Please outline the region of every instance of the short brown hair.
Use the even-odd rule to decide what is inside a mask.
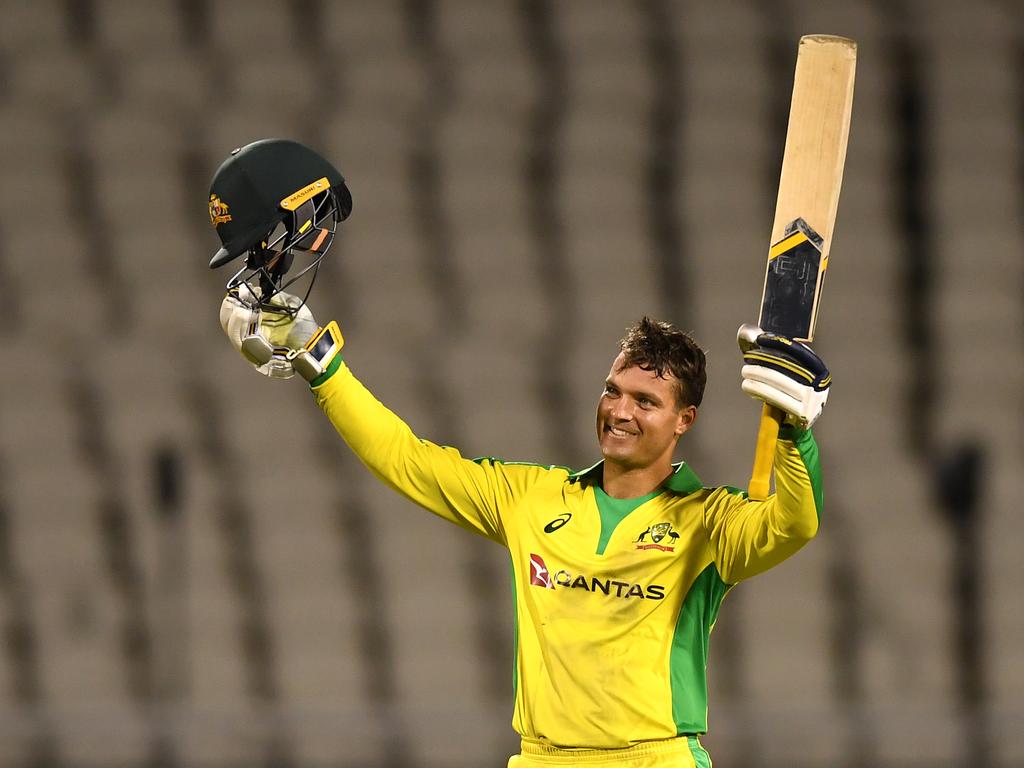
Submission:
[[[620,342],[620,350],[624,356],[623,368],[636,366],[644,370],[655,372],[659,377],[667,379],[670,373],[678,380],[677,400],[680,407],[687,405],[700,406],[706,382],[706,355],[690,335],[665,322],[653,320],[645,315],[640,321],[628,329],[626,335]]]

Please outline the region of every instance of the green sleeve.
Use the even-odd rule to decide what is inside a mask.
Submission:
[[[383,482],[418,505],[466,529],[502,544],[507,544],[504,517],[532,485],[550,475],[553,469],[529,464],[507,464],[491,459],[473,461],[465,458],[454,448],[440,446],[417,437],[407,425],[368,391],[342,362],[330,375],[316,381],[312,389],[315,398],[341,436],[362,462]]]
[[[704,507],[705,524],[714,560],[725,582],[732,584],[760,573],[788,558],[815,536],[818,530],[823,500],[818,450],[811,432],[784,428],[776,445],[775,466],[776,492],[764,501],[753,502],[737,489],[719,488],[708,495]]]

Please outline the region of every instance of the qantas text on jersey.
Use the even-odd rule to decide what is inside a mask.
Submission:
[[[619,598],[634,598],[660,600],[665,598],[665,587],[657,584],[643,585],[606,578],[594,577],[582,574],[574,575],[565,569],[559,569],[551,573],[541,555],[530,553],[531,585],[549,589],[558,587],[583,590]]]

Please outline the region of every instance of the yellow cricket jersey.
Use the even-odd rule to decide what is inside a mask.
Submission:
[[[567,748],[608,749],[707,731],[707,644],[723,598],[734,584],[782,562],[816,534],[822,502],[817,447],[810,433],[783,428],[776,449],[776,495],[756,503],[734,488],[704,488],[692,470],[682,462],[660,490],[639,499],[613,500],[601,490],[602,464],[575,474],[562,467],[463,458],[458,451],[417,438],[406,424],[373,397],[342,361],[313,384],[315,398],[350,447],[378,478],[411,500],[443,518],[509,548],[512,562],[516,625],[513,725],[527,743]]]

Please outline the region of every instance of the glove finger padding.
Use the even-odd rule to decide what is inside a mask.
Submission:
[[[270,301],[295,311],[278,313],[258,310],[257,299],[247,285],[243,284],[225,296],[220,309],[220,323],[231,344],[262,374],[275,378],[290,378],[295,374],[287,354],[300,348],[318,331],[318,326],[309,308],[298,298],[282,292]]]
[[[229,293],[222,302],[219,313],[219,318],[221,326],[233,347],[241,353],[243,340],[254,331],[254,325],[259,313],[240,299],[237,294]]]
[[[757,346],[744,352],[744,360],[747,361],[748,355],[762,355],[761,359],[764,363],[797,380],[810,385],[819,390],[826,388],[830,382],[830,374],[823,360],[807,345],[776,334],[766,332],[757,337]]]
[[[787,422],[804,429],[809,428],[819,417],[828,398],[828,389],[818,391],[802,386],[785,376],[765,367],[748,365],[742,368],[743,381],[741,385],[742,391],[752,397],[766,402],[786,412]]]
[[[810,427],[820,415],[827,400],[831,376],[823,361],[806,345],[775,334],[763,333],[757,337],[757,345],[743,350],[744,365],[741,371],[743,379],[741,387],[745,393],[779,408],[788,414],[787,422],[805,429]]]

